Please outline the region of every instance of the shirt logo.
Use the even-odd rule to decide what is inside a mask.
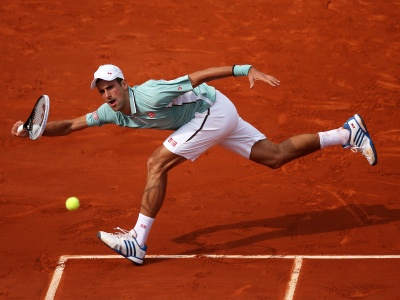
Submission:
[[[157,115],[153,112],[150,112],[147,114],[150,118],[153,118]]]
[[[169,138],[168,140],[168,144],[169,142],[174,148],[177,144],[177,142],[171,138]]]
[[[93,112],[92,115],[93,119],[97,121],[98,119],[99,121],[99,118],[97,112],[98,111]]]
[[[179,85],[178,90],[182,90],[182,87],[180,86]]]

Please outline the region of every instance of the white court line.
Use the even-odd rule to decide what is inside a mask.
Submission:
[[[300,272],[302,264],[303,259],[298,257],[296,258],[295,258],[292,270],[291,278],[288,284],[288,286],[285,295],[284,300],[292,300],[294,296],[295,291],[299,276],[300,276]]]
[[[293,299],[294,294],[297,283],[298,280],[303,259],[325,260],[326,259],[332,260],[351,259],[400,259],[400,255],[228,255],[202,254],[200,255],[147,255],[145,259],[179,259],[202,258],[227,259],[290,259],[295,260],[290,281],[288,285],[288,289],[285,296],[285,300]],[[118,255],[64,255],[59,258],[58,264],[53,274],[52,280],[48,289],[45,300],[53,300],[62,277],[65,267],[66,262],[71,259],[86,259],[90,260],[103,259],[120,259],[125,257]]]

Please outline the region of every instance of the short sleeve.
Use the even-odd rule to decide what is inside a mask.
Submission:
[[[97,126],[101,126],[105,124],[115,124],[116,119],[116,115],[114,111],[107,105],[109,104],[103,104],[103,105],[99,107],[96,111],[86,114],[86,121],[89,127]]]

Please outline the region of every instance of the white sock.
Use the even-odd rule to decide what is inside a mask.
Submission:
[[[324,132],[318,132],[320,138],[320,142],[321,148],[322,149],[329,146],[338,145],[343,145],[347,144],[348,141],[350,136],[350,132],[346,129],[345,129],[341,127],[340,128]]]
[[[141,248],[142,247],[144,246],[146,242],[151,229],[153,223],[155,219],[144,215],[140,213],[139,214],[138,219],[134,229],[136,233],[136,239]]]

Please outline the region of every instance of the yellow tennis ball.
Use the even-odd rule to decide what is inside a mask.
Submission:
[[[73,210],[77,210],[79,208],[80,204],[79,199],[76,197],[71,197],[66,200],[66,208],[71,211]]]

